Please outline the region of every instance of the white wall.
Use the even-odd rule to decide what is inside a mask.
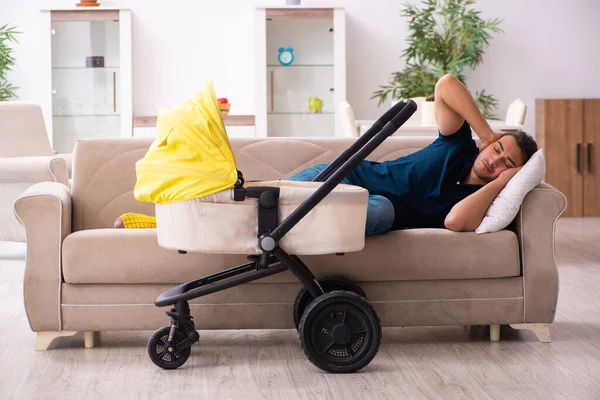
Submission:
[[[39,79],[37,66],[39,58],[39,20],[38,16],[39,4],[38,0],[0,0],[0,26],[8,23],[17,27],[17,30],[24,33],[17,36],[19,43],[13,45],[15,50],[13,54],[16,59],[15,71],[8,74],[8,79],[16,86],[20,88],[15,92],[20,100],[40,102],[40,95],[38,89],[40,79]]]
[[[155,115],[158,109],[182,101],[195,92],[201,81],[208,78],[214,81],[218,96],[228,97],[232,104],[232,114],[253,113],[253,10],[256,5],[281,5],[285,0],[180,0],[166,2],[162,0],[103,0],[104,5],[132,8],[133,13],[134,99],[134,115]],[[480,0],[477,5],[483,16],[505,18],[502,27],[505,33],[495,36],[480,68],[469,75],[469,87],[474,90],[485,88],[500,99],[499,114],[504,114],[509,102],[518,97],[528,104],[526,128],[534,133],[534,98],[539,97],[600,97],[600,22],[600,0]],[[385,83],[392,72],[401,69],[403,63],[399,56],[405,47],[406,25],[399,15],[402,2],[395,0],[303,0],[304,6],[319,5],[344,6],[347,12],[348,100],[355,108],[357,119],[374,119],[383,112],[370,97],[379,84]],[[0,0],[0,25],[8,21],[26,33],[20,36],[20,44],[17,48],[18,69],[10,76],[22,100],[39,101],[37,68],[39,27],[38,12],[40,6],[71,7],[75,0]]]
[[[487,0],[481,2],[482,15],[487,18],[496,17],[505,19],[502,25],[504,33],[495,37],[492,42],[481,67],[471,74],[470,86],[477,89],[483,88],[496,95],[500,102],[499,110],[505,113],[509,103],[518,97],[525,101],[528,107],[525,130],[533,134],[535,127],[535,98],[562,98],[600,97],[600,0],[504,0],[500,1]]]

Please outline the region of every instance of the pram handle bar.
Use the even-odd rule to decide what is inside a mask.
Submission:
[[[376,148],[389,136],[405,123],[416,110],[418,105],[412,100],[400,102],[382,116],[363,137],[359,138],[356,142],[333,161],[334,166],[327,172],[328,177],[319,188],[271,232],[261,236],[259,240],[259,245],[263,251],[270,251],[286,233],[290,230],[324,198],[346,177]]]
[[[406,105],[406,101],[400,101],[383,114],[374,124],[349,147],[345,150],[312,180],[316,182],[323,182],[329,178],[335,171],[379,132],[384,128],[384,126],[403,110]],[[403,121],[400,125],[404,123]]]

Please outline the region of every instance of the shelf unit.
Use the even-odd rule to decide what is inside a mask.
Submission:
[[[256,9],[255,21],[256,47],[256,135],[262,137],[325,137],[342,136],[342,129],[336,117],[336,111],[340,103],[346,99],[346,73],[345,10],[341,8],[261,7]],[[294,61],[289,65],[283,65],[278,61],[279,49],[294,48]],[[309,112],[309,98],[319,98],[322,102],[322,112]]]
[[[131,137],[133,133],[132,124],[132,48],[131,11],[126,9],[106,8],[100,7],[96,9],[44,9],[40,10],[41,44],[41,103],[48,136],[54,150],[63,153],[72,153],[75,142],[80,139],[110,137]],[[103,56],[104,66],[87,66],[86,57]]]
[[[286,66],[282,65],[278,65],[270,64],[266,66],[268,67],[283,68],[301,68],[320,67],[334,67],[334,65],[332,64],[319,64],[291,65]]]

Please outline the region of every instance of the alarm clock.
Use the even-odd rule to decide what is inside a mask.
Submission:
[[[286,66],[291,64],[294,60],[293,48],[289,47],[285,50],[282,46],[278,51],[278,60],[282,65]]]

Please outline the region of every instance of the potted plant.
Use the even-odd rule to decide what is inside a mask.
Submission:
[[[81,7],[97,7],[100,5],[96,2],[99,0],[80,0],[80,3],[76,3],[76,6]]]
[[[480,12],[471,7],[477,1],[473,0],[423,0],[421,8],[409,3],[405,4],[400,16],[408,18],[409,34],[407,40],[408,46],[401,55],[407,60],[404,70],[394,73],[387,84],[379,86],[379,90],[375,91],[370,99],[379,99],[379,106],[385,103],[390,96],[392,100],[406,98],[433,96],[437,80],[442,76],[449,73],[455,76],[466,85],[463,73],[466,67],[473,69],[480,65],[493,33],[501,32],[499,25],[502,20],[496,19],[483,20],[480,16]],[[476,93],[475,97],[483,113],[486,118],[495,118],[494,112],[498,101],[484,90]]]
[[[6,24],[0,27],[0,101],[6,101],[16,97],[15,90],[18,88],[9,83],[6,76],[7,72],[10,72],[15,64],[15,59],[12,55],[13,49],[11,46],[12,43],[18,43],[15,36],[16,35],[22,32],[17,32],[15,27],[11,27]]]
[[[425,97],[425,101],[421,103],[420,108],[421,106],[421,123],[424,125],[436,125],[434,96],[430,95]]]

